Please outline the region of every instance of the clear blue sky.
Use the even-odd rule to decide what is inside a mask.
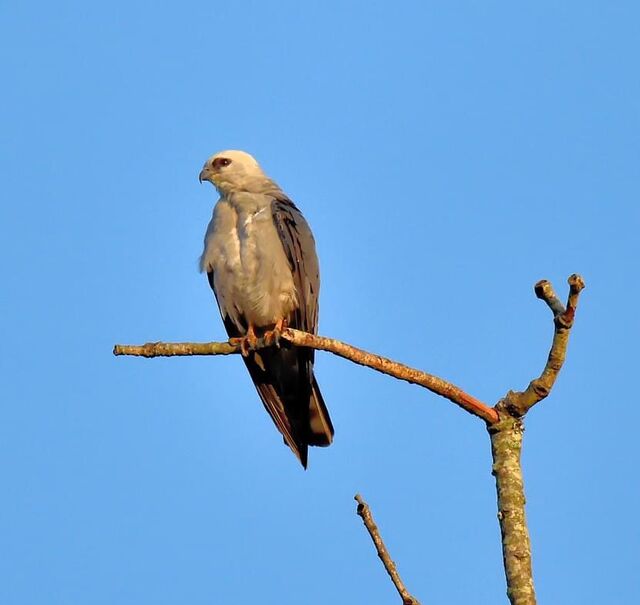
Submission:
[[[224,332],[208,285],[195,266],[216,193],[196,180],[203,161],[215,151],[234,147],[252,152],[302,209],[315,231],[323,274],[320,331],[446,377],[489,403],[526,384],[543,365],[553,331],[549,311],[533,296],[533,283],[548,277],[565,298],[567,275],[580,271],[587,281],[565,368],[552,395],[528,417],[524,461],[537,588],[542,603],[637,603],[640,595],[637,368],[640,159],[640,9],[637,2],[370,2],[1,2],[1,250],[0,602],[9,605],[53,604],[394,603],[398,600],[355,513],[354,492],[368,499],[406,583],[426,603],[502,603],[505,598],[488,438],[481,423],[434,395],[320,353],[316,371],[337,430],[333,447],[313,450],[305,473],[284,445],[261,405],[239,358],[140,359],[111,357],[114,342],[223,339]]]

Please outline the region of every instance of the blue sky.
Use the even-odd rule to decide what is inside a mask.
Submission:
[[[548,311],[533,295],[533,283],[548,277],[564,299],[567,275],[579,271],[587,281],[564,370],[551,397],[529,414],[523,458],[536,583],[541,603],[637,603],[640,593],[638,448],[636,434],[640,416],[633,379],[637,373],[640,108],[640,10],[637,3],[362,2],[5,2],[0,3],[2,228],[0,481],[0,602],[10,604],[396,603],[397,598],[355,513],[354,492],[368,499],[407,586],[426,603],[505,602],[488,435],[480,422],[428,393],[320,353],[316,372],[337,431],[332,448],[312,450],[307,473],[282,444],[238,358],[140,359],[111,357],[115,342],[222,339],[225,335],[206,279],[196,272],[202,238],[216,195],[196,180],[204,159],[219,149],[238,148],[251,152],[299,205],[314,229],[322,266],[320,331],[448,378],[489,403],[528,383],[545,361],[553,328]]]

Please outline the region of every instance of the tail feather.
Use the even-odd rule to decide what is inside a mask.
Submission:
[[[307,465],[308,445],[327,446],[332,442],[334,430],[325,404],[314,376],[312,366],[308,359],[300,358],[300,350],[293,346],[276,349],[268,348],[252,354],[244,360],[264,406],[287,444],[306,469]]]
[[[312,378],[312,386],[309,403],[309,430],[308,441],[309,445],[325,447],[332,443],[334,433],[334,429],[329,414],[328,410],[325,404],[318,385],[314,375]]]

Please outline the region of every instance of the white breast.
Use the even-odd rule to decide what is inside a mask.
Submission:
[[[239,326],[241,316],[257,327],[264,327],[272,325],[281,318],[287,318],[297,304],[293,277],[268,207],[264,206],[260,209],[249,212],[237,209],[225,200],[220,200],[217,204],[205,238],[205,248],[201,260],[201,270],[214,272],[214,287],[223,317],[227,315]]]

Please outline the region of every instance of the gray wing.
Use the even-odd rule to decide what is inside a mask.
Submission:
[[[284,196],[274,198],[272,205],[272,216],[291,269],[298,297],[298,305],[289,322],[290,327],[316,334],[318,326],[319,268],[313,235],[305,219],[293,202]],[[304,413],[304,426],[306,433],[306,443],[310,445],[327,446],[331,444],[334,432],[330,417],[313,372],[314,349],[291,346],[288,350],[283,350],[283,355],[289,355],[288,364],[295,367],[294,374],[297,374],[297,409]],[[306,444],[302,455],[306,458]]]
[[[315,334],[318,326],[319,268],[313,235],[305,219],[293,202],[285,197],[275,198],[272,204],[272,214],[275,225],[293,274],[294,282],[298,296],[298,307],[295,312],[290,325],[295,328]]]

